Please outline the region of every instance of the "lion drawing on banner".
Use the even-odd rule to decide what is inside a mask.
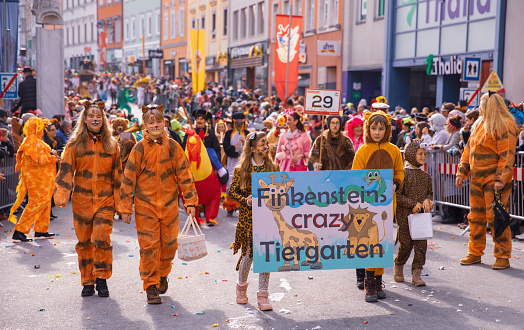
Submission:
[[[375,245],[373,253],[376,254],[381,254],[379,242],[381,242],[385,237],[386,232],[385,227],[385,221],[387,218],[387,213],[383,211],[382,216],[384,232],[383,238],[379,240],[378,224],[372,218],[377,214],[365,208],[357,207],[359,208],[354,208],[349,204],[349,209],[348,214],[342,219],[343,225],[338,231],[348,231],[348,239],[351,246],[349,254],[354,255],[358,245],[362,244],[366,246]],[[344,254],[348,255],[348,250],[346,247]]]
[[[272,179],[272,184],[266,184],[261,178],[259,181],[260,187],[270,189],[263,194],[269,197],[265,201],[267,208],[272,211],[274,219],[278,227],[283,249],[289,247],[296,251],[301,251],[296,247],[304,247],[303,250],[308,247],[316,247],[317,251],[319,248],[319,241],[315,234],[310,231],[296,228],[286,222],[281,212],[286,205],[286,194],[293,185],[296,180],[290,179],[286,184],[287,175],[281,173],[282,182],[275,182],[276,174],[273,174],[268,177]],[[291,261],[285,261],[285,265],[278,268],[278,271],[289,271],[300,270],[298,255],[300,253],[294,253],[293,265],[290,266]],[[322,269],[324,265],[319,261],[315,262],[310,258],[301,263],[301,266],[310,266],[310,269]]]

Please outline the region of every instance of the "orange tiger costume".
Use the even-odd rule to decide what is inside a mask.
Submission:
[[[505,185],[501,192],[501,201],[507,208],[512,187],[513,166],[518,133],[516,127],[508,127],[507,133],[497,137],[496,133],[490,134],[485,132],[484,124],[482,122],[472,133],[462,155],[457,175],[465,181],[471,174],[470,191],[470,202],[471,208],[468,216],[470,232],[468,247],[468,255],[478,257],[478,263],[484,252],[486,241],[486,222],[493,231],[493,222],[494,216],[492,205],[494,198],[494,185],[497,180]],[[511,249],[512,245],[510,228],[508,227],[501,236],[493,239],[495,245],[493,254],[498,259],[511,259]]]
[[[146,291],[150,286],[161,287],[161,281],[166,279],[172,268],[172,263],[178,247],[177,239],[179,228],[178,185],[182,191],[186,207],[198,205],[198,198],[190,165],[182,147],[164,132],[160,138],[154,139],[146,131],[142,140],[138,142],[132,150],[125,169],[120,195],[122,203],[119,211],[123,214],[133,214],[133,192],[135,192],[135,219],[140,249],[140,275],[143,282],[143,287]],[[167,292],[167,281],[164,288]]]
[[[93,285],[96,278],[107,279],[112,276],[112,247],[110,237],[113,227],[113,217],[115,209],[115,204],[119,204],[119,192],[122,172],[119,147],[113,137],[116,149],[111,155],[105,151],[101,134],[111,134],[107,133],[94,134],[89,133],[89,139],[84,153],[80,155],[77,150],[80,142],[78,136],[71,139],[67,144],[63,153],[61,166],[56,180],[54,200],[57,207],[66,207],[72,189],[72,205],[74,226],[78,241],[76,248],[81,276],[82,286]],[[91,104],[85,101],[85,112],[90,108]],[[83,115],[77,125],[87,125],[82,122]],[[103,104],[99,106],[103,111]]]
[[[23,132],[26,137],[18,149],[15,172],[20,171],[20,180],[17,189],[17,198],[11,210],[9,220],[16,224],[13,239],[18,239],[19,233],[28,234],[34,223],[35,237],[43,236],[47,236],[49,226],[51,207],[51,199],[53,195],[53,185],[56,174],[56,165],[57,157],[51,153],[51,149],[46,143],[42,141],[42,136],[49,123],[48,119],[42,119],[35,117],[31,117],[25,125]],[[16,223],[16,217],[13,213],[18,209],[26,195],[28,193],[29,201],[17,225]],[[21,235],[23,241],[25,236]]]

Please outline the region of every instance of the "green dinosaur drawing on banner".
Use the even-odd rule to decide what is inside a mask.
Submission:
[[[367,183],[368,187],[374,183],[378,184],[377,194],[370,194],[368,195],[363,187],[355,185],[347,185],[344,191],[343,200],[346,201],[349,193],[353,191],[357,192],[359,196],[364,192],[364,201],[368,203],[376,203],[376,196],[381,196],[386,190],[386,184],[385,180],[381,176],[379,170],[369,170],[363,180]],[[313,201],[314,204],[319,207],[325,207],[332,204],[337,203],[341,205],[347,204],[336,198],[332,198],[327,202],[321,202],[315,199]],[[308,191],[312,193],[311,187],[308,186]]]

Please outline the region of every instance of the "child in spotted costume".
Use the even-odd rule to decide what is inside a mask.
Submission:
[[[432,209],[432,202],[433,196],[431,176],[421,168],[424,165],[426,156],[426,149],[422,148],[419,141],[413,141],[406,147],[404,155],[407,163],[404,169],[404,180],[401,184],[396,196],[397,200],[396,219],[398,226],[397,239],[400,243],[397,257],[395,258],[394,275],[394,280],[398,282],[404,282],[403,267],[414,248],[414,256],[412,264],[412,283],[416,286],[425,286],[425,282],[421,278],[421,272],[426,259],[427,244],[427,240],[412,240],[409,229],[408,222],[408,215],[415,214],[421,211],[428,212]]]
[[[229,197],[240,203],[240,207],[239,218],[236,231],[235,240],[231,248],[234,249],[234,255],[241,249],[241,255],[236,268],[239,272],[239,281],[236,288],[236,302],[240,304],[248,304],[248,298],[246,294],[248,284],[247,280],[253,260],[252,206],[252,199],[251,192],[252,186],[251,177],[251,173],[256,172],[279,172],[278,168],[269,157],[269,148],[266,134],[262,132],[253,132],[248,134],[243,149],[239,164],[235,167],[233,179],[229,191]],[[270,273],[259,273],[259,290],[257,294],[258,307],[262,310],[273,310],[268,298],[269,293],[268,288]]]
[[[171,271],[172,263],[178,247],[177,239],[179,228],[178,187],[180,187],[188,214],[195,216],[195,207],[198,203],[197,192],[195,188],[193,174],[188,160],[181,146],[168,136],[164,128],[163,105],[155,108],[143,107],[143,122],[145,126],[144,138],[135,145],[130,154],[124,173],[120,195],[122,201],[120,210],[126,223],[130,223],[133,210],[133,191],[135,195],[135,219],[140,249],[140,263],[139,270],[144,289],[147,293],[147,304],[162,304],[159,294],[167,293],[168,283],[167,277]]]

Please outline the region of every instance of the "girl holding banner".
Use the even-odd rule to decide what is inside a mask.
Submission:
[[[235,255],[241,249],[241,256],[237,264],[236,269],[239,273],[239,279],[236,289],[236,302],[239,304],[248,304],[248,298],[246,294],[248,285],[248,277],[251,266],[253,262],[253,243],[252,220],[252,199],[251,192],[252,188],[251,175],[254,172],[277,172],[278,168],[269,157],[269,148],[266,134],[262,132],[253,132],[248,135],[241,155],[239,163],[234,169],[234,174],[228,196],[240,204],[239,218],[235,236],[235,241],[232,246]],[[270,273],[259,273],[259,290],[257,293],[258,306],[262,311],[273,310],[268,298],[269,295],[268,288]]]

